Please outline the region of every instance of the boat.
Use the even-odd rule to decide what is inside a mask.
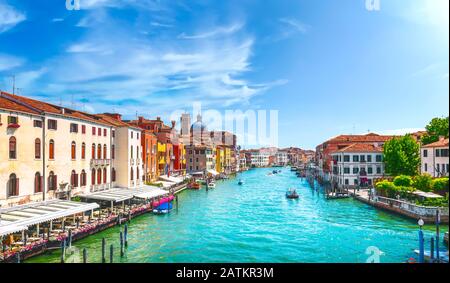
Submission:
[[[212,189],[216,187],[215,182],[212,181],[207,184],[208,189]]]
[[[156,214],[165,214],[169,213],[172,209],[172,207],[173,207],[171,202],[166,202],[153,209],[153,213]]]
[[[201,189],[201,185],[199,183],[195,182],[191,182],[187,187],[188,189],[199,190]]]
[[[156,201],[153,201],[152,206],[152,207],[156,208],[166,203],[170,203],[175,198],[172,194],[171,196],[162,198]]]
[[[286,197],[289,199],[298,199],[299,197],[298,192],[297,194],[296,189],[289,189],[286,193]]]
[[[243,185],[243,181],[241,180],[239,180],[238,183],[238,185]]]
[[[278,170],[278,173],[281,173],[281,170]]]
[[[277,170],[273,170],[272,172],[273,174],[277,174],[279,172]]]
[[[297,167],[293,166],[291,167],[291,171],[297,171]]]

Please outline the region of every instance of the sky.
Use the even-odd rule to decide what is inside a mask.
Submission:
[[[256,111],[278,111],[277,142],[280,147],[294,146],[309,149],[336,135],[374,132],[382,134],[399,134],[422,129],[434,117],[447,117],[449,112],[449,29],[448,0],[373,0],[380,5],[370,6],[363,0],[269,0],[265,1],[249,0],[210,1],[204,0],[79,0],[79,9],[67,9],[65,0],[0,0],[0,90],[12,92],[12,81],[15,76],[16,93],[92,113],[119,112],[128,120],[138,115],[153,118],[160,115],[167,122],[181,111],[193,112],[192,103],[201,103],[202,111],[211,110],[223,113],[227,110]],[[259,145],[246,140],[240,142],[245,148]],[[220,123],[211,120],[210,129],[218,128]]]

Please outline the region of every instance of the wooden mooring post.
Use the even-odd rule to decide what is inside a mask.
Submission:
[[[124,232],[120,231],[120,256],[123,257],[124,255],[124,242],[123,233]]]
[[[83,262],[84,264],[87,263],[87,250],[85,247],[83,250]]]
[[[124,237],[125,247],[129,246],[128,245],[128,239],[127,241],[128,237],[127,238],[128,230],[128,226],[129,225],[125,224],[124,231]]]
[[[65,255],[66,243],[66,239],[64,239],[61,243],[61,263],[64,263]]]
[[[113,263],[113,244],[111,244],[110,247],[110,263]]]
[[[105,253],[106,243],[105,238],[102,238],[102,250],[101,248],[102,252],[102,263],[105,263],[106,262]]]

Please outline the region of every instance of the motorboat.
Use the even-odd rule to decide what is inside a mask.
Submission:
[[[239,180],[238,183],[238,185],[243,185],[245,183],[241,180]]]
[[[169,213],[172,209],[173,206],[171,202],[165,202],[153,209],[153,213],[156,214],[165,214]]]
[[[189,183],[187,187],[188,189],[199,190],[201,189],[201,185],[197,182],[193,182]]]
[[[216,185],[214,181],[212,181],[207,184],[208,189],[212,189],[216,187]]]
[[[276,174],[279,172],[277,170],[272,170],[274,171],[271,173]]]
[[[298,199],[299,197],[298,192],[297,194],[296,189],[289,189],[286,193],[286,197],[289,199]]]

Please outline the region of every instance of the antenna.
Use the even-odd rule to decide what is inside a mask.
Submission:
[[[15,84],[16,76],[14,75],[10,76],[12,77],[12,92],[13,96],[15,93],[16,87],[15,89]]]

